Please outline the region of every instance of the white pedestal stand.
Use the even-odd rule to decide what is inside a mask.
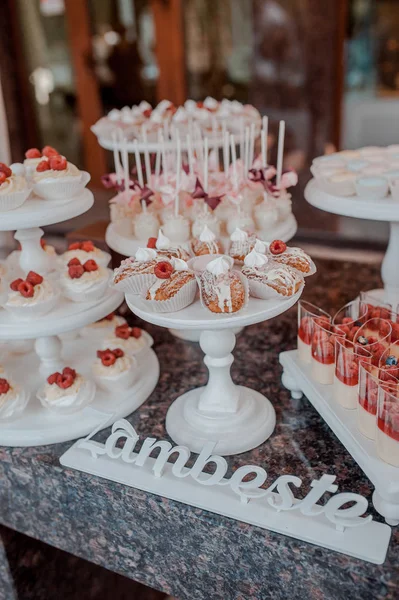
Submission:
[[[382,265],[381,275],[384,285],[384,290],[378,291],[381,299],[392,304],[394,311],[399,303],[399,270],[398,266],[399,246],[399,201],[390,196],[379,200],[373,200],[362,198],[358,196],[344,197],[330,195],[322,190],[314,178],[308,184],[305,190],[305,198],[312,205],[324,211],[343,216],[390,222],[390,237],[388,247]]]
[[[153,324],[168,328],[200,331],[200,345],[205,354],[204,362],[209,372],[209,379],[207,385],[187,392],[175,400],[169,409],[166,419],[166,428],[169,435],[176,443],[188,446],[191,451],[200,452],[206,442],[212,441],[216,444],[215,450],[218,454],[229,455],[247,451],[263,443],[273,432],[275,425],[275,412],[269,400],[258,392],[247,387],[235,385],[229,372],[234,359],[231,353],[235,345],[235,336],[232,330],[237,327],[249,325],[270,319],[288,310],[299,299],[301,292],[288,300],[262,300],[250,298],[248,305],[243,311],[235,315],[215,315],[203,308],[198,300],[186,308],[176,313],[159,313],[149,312],[139,296],[127,295],[126,300],[129,307],[137,316]]]
[[[322,385],[312,380],[310,373],[310,365],[303,364],[299,359],[297,350],[280,353],[279,361],[283,367],[282,383],[290,391],[293,398],[299,400],[304,394],[342,443],[374,486],[373,501],[374,507],[385,519],[389,525],[399,525],[399,468],[390,465],[381,460],[377,454],[375,442],[365,437],[359,430],[357,426],[357,410],[348,410],[339,405],[333,396],[333,385]]]

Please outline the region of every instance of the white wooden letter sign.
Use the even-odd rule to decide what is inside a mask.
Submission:
[[[293,475],[282,475],[269,484],[266,470],[259,466],[249,465],[238,468],[230,478],[225,478],[228,464],[225,458],[212,454],[215,445],[211,443],[205,445],[191,468],[186,466],[191,454],[189,448],[182,446],[173,446],[167,441],[158,441],[154,438],[145,438],[139,451],[134,451],[139,441],[139,436],[127,420],[121,419],[113,424],[111,433],[104,444],[94,441],[93,437],[104,424],[87,437],[76,442],[60,459],[62,465],[79,470],[241,521],[245,522],[378,564],[384,563],[392,529],[387,525],[373,521],[372,516],[365,516],[369,504],[363,496],[353,493],[337,493],[336,476],[323,474],[319,480],[313,480],[307,493],[301,493],[302,500],[295,497],[294,489],[302,487],[302,479]],[[330,495],[328,501],[320,502],[327,491]],[[203,472],[206,465],[211,465],[211,473]],[[175,462],[167,462],[172,455]],[[156,458],[150,456],[154,451]]]

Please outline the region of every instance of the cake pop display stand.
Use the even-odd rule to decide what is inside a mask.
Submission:
[[[399,525],[399,468],[390,465],[380,459],[377,453],[375,442],[362,435],[357,427],[357,411],[345,409],[339,405],[333,397],[333,386],[319,384],[310,377],[311,366],[300,362],[297,350],[280,353],[279,359],[283,368],[282,383],[291,393],[292,398],[300,400],[304,394],[342,443],[374,486],[373,501],[374,507],[385,519],[388,525]]]
[[[20,356],[11,356],[4,365],[16,381],[20,380],[20,373],[24,372],[23,386],[30,391],[31,397],[25,410],[18,419],[0,424],[0,445],[11,446],[29,446],[50,444],[73,440],[85,436],[106,422],[111,422],[129,415],[135,410],[149,397],[156,385],[159,377],[159,363],[155,353],[150,347],[135,356],[137,363],[137,379],[127,391],[111,394],[97,387],[94,401],[80,411],[70,414],[60,414],[44,408],[36,397],[36,392],[43,384],[43,379],[39,374],[39,359],[34,352]],[[95,358],[99,342],[89,338],[79,338],[75,340],[64,342],[62,351],[63,363],[76,369],[79,373],[90,377],[92,364]]]
[[[161,313],[149,312],[140,296],[126,295],[126,301],[129,307],[137,316],[150,323],[167,328],[200,331],[200,345],[205,354],[204,362],[209,372],[209,379],[206,386],[190,390],[175,400],[169,409],[166,418],[166,430],[174,442],[187,446],[191,451],[199,453],[206,442],[215,442],[215,452],[225,455],[237,454],[255,448],[269,438],[275,428],[275,411],[269,400],[257,391],[233,383],[229,370],[234,360],[232,353],[236,340],[233,330],[237,327],[241,327],[265,321],[279,315],[294,305],[301,295],[302,290],[292,297],[284,300],[263,300],[250,298],[247,306],[239,314],[221,315],[213,314],[203,307],[198,299],[194,303],[182,310],[175,313]]]
[[[395,312],[399,302],[399,270],[398,266],[399,246],[399,200],[389,196],[385,198],[376,200],[357,196],[344,197],[331,195],[322,190],[314,178],[308,184],[305,190],[305,198],[311,205],[327,212],[343,216],[389,222],[390,226],[390,237],[386,253],[382,264],[381,275],[385,289],[369,291],[373,294],[392,305]]]

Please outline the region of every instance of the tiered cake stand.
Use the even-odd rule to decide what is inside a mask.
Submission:
[[[48,375],[66,365],[74,367],[84,375],[90,376],[90,366],[94,359],[98,344],[91,338],[78,338],[62,343],[57,335],[76,330],[103,318],[118,307],[123,302],[123,295],[110,288],[99,301],[87,303],[75,303],[62,298],[57,307],[48,314],[30,321],[15,320],[4,309],[0,309],[0,341],[35,339],[35,351],[22,355],[9,354],[5,363],[14,380],[30,392],[31,397],[27,407],[18,419],[0,424],[0,445],[15,446],[27,446],[53,443],[70,440],[86,435],[103,422],[107,415],[117,418],[125,417],[145,401],[156,385],[159,375],[159,365],[155,353],[149,348],[138,355],[138,378],[128,392],[112,398],[104,392],[97,391],[94,402],[79,412],[67,415],[54,414],[43,408],[36,398],[36,392]],[[54,268],[54,259],[41,248],[40,239],[44,232],[38,226],[51,224],[75,217],[85,212],[93,205],[94,199],[92,193],[85,189],[81,194],[68,200],[56,201],[44,200],[34,196],[28,200],[19,208],[1,215],[0,231],[17,230],[14,237],[21,242],[20,268],[26,273],[30,270],[46,274]]]
[[[314,178],[308,184],[305,190],[305,198],[312,205],[324,211],[343,216],[389,222],[390,226],[390,237],[388,247],[382,265],[381,275],[384,285],[384,289],[371,292],[392,305],[395,312],[399,302],[399,270],[398,266],[399,246],[399,201],[391,196],[377,200],[364,198],[357,196],[344,197],[331,195],[322,190]]]
[[[214,451],[219,454],[228,455],[241,453],[256,447],[269,438],[275,428],[275,411],[269,400],[257,391],[233,383],[229,370],[234,360],[232,353],[236,342],[234,329],[268,320],[283,313],[296,303],[303,290],[292,297],[284,300],[263,300],[250,298],[247,307],[235,315],[219,315],[213,314],[203,307],[198,299],[191,305],[175,313],[161,313],[149,312],[140,296],[127,295],[126,300],[129,307],[137,316],[150,323],[167,328],[200,331],[200,345],[205,354],[204,362],[209,371],[209,379],[206,386],[188,391],[174,401],[168,411],[166,419],[166,428],[169,435],[176,443],[186,445],[191,451],[199,452],[208,441],[215,444]]]

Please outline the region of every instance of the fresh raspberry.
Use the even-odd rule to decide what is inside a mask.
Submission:
[[[118,348],[112,350],[113,353],[116,358],[120,358],[124,356],[124,351],[122,349]]]
[[[81,263],[79,259],[75,257],[71,259],[70,260],[67,264],[68,267],[73,266],[81,265]]]
[[[138,327],[133,327],[131,331],[130,336],[135,338],[138,339],[140,338],[142,334],[142,330]]]
[[[42,160],[36,167],[36,171],[39,172],[43,172],[49,170],[50,170],[49,162],[46,160]]]
[[[47,245],[44,239],[42,239],[40,240],[40,244],[42,248],[43,249],[44,249],[48,246]]]
[[[382,381],[387,382],[391,381],[396,383],[396,378],[398,377],[399,373],[399,368],[396,366],[387,366],[389,367],[384,367],[381,369],[379,379]]]
[[[115,315],[114,311],[113,313],[111,313],[104,318],[105,320],[112,321]]]
[[[0,185],[5,182],[7,178],[4,172],[0,172]]]
[[[121,325],[115,328],[115,336],[122,339],[128,339],[130,336],[130,329],[128,325],[127,324],[125,325]]]
[[[11,177],[12,173],[12,171],[10,167],[9,167],[5,164],[1,162],[0,163],[0,172],[3,172],[6,176],[6,178]]]
[[[5,394],[9,391],[10,387],[10,386],[7,380],[3,378],[0,378],[0,394]]]
[[[47,145],[42,150],[42,155],[48,157],[48,158],[51,157],[58,156],[59,154],[59,153],[56,149],[52,147]]]
[[[85,241],[81,243],[81,249],[86,252],[93,252],[95,249],[95,247],[92,241]]]
[[[55,156],[51,156],[49,159],[49,164],[51,169],[58,171],[65,170],[67,167],[67,162],[65,158],[61,156],[57,155]]]
[[[350,317],[344,317],[342,320],[342,324],[345,325],[347,325],[353,323],[353,319]]]
[[[269,247],[270,252],[274,255],[279,255],[283,253],[287,248],[286,244],[283,241],[279,240],[275,240],[273,241],[272,241]]]
[[[150,237],[148,240],[147,244],[147,248],[157,249],[156,248],[156,246],[157,238],[154,237]]]
[[[76,371],[73,369],[69,367],[65,367],[62,372],[62,375],[72,375],[72,376],[75,380],[76,376]]]
[[[76,250],[81,249],[81,243],[79,242],[75,242],[70,244],[69,243],[68,250]]]
[[[149,109],[144,110],[143,113],[142,113],[145,118],[150,118],[150,117],[152,113],[152,109],[149,108]]]
[[[25,157],[28,159],[42,158],[40,157],[42,156],[40,150],[36,148],[30,148],[32,149],[28,149],[25,153]]]
[[[32,284],[30,282],[26,281],[22,281],[18,286],[18,292],[24,297],[28,298],[33,297],[34,293],[34,288]]]
[[[107,367],[111,366],[116,362],[116,358],[113,352],[111,351],[107,351],[102,354],[101,359],[102,364]]]
[[[170,262],[163,261],[158,263],[157,264],[154,269],[154,273],[158,278],[162,279],[166,279],[170,278],[171,274],[173,271],[173,267]]]
[[[83,265],[84,270],[88,272],[90,272],[98,270],[98,265],[95,260],[91,259],[89,260],[87,260]]]
[[[83,265],[79,264],[81,265],[74,265],[69,267],[68,270],[69,277],[72,279],[79,279],[85,273]]]
[[[23,280],[22,278],[18,278],[10,283],[10,286],[11,290],[16,291],[18,291],[18,288],[21,282],[22,284]]]
[[[58,377],[62,375],[58,372],[56,372],[52,374],[47,378],[47,382],[51,385],[55,384],[57,380]]]
[[[395,342],[398,340],[399,340],[399,323],[397,323],[391,322],[392,328],[392,341]]]
[[[69,374],[58,374],[57,378],[56,383],[61,389],[67,389],[73,385],[75,379],[72,375],[68,373]]]
[[[325,359],[334,357],[335,354],[334,345],[331,341],[326,341],[321,343],[318,347],[316,351],[317,354]]]
[[[200,109],[204,107],[204,105],[203,101],[197,101],[196,105],[198,109],[199,107]]]
[[[41,284],[43,281],[43,277],[37,273],[32,271],[30,271],[27,276],[26,279],[26,281],[32,284],[33,286]]]

